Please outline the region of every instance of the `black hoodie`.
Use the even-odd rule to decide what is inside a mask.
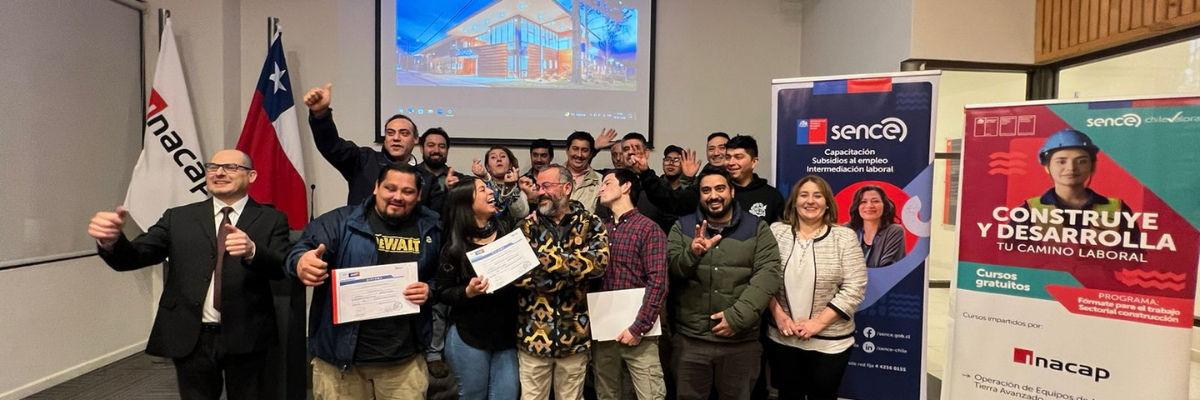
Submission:
[[[735,185],[735,191],[734,198],[744,210],[760,218],[769,224],[778,221],[782,215],[785,205],[785,200],[776,188],[768,184],[767,180],[759,177],[755,173],[750,183],[744,187]]]
[[[652,204],[665,212],[680,216],[689,215],[695,212],[699,204],[699,194],[698,183],[684,187],[678,190],[672,190],[667,182],[648,169],[641,174],[643,194],[650,200]],[[750,183],[744,187],[734,184],[735,191],[734,198],[743,209],[770,224],[779,220],[783,212],[785,200],[779,192],[764,179],[754,175]]]

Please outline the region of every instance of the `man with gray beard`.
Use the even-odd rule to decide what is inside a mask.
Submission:
[[[553,389],[555,399],[569,400],[581,399],[591,337],[586,296],[590,281],[601,279],[608,264],[609,247],[605,227],[600,218],[587,211],[582,203],[570,199],[574,181],[567,167],[555,164],[547,167],[537,175],[537,208],[534,217],[520,222],[519,227],[541,262],[513,285],[519,288],[518,326],[519,330],[518,354],[522,400],[545,400]]]

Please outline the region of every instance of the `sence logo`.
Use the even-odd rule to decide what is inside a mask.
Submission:
[[[1139,127],[1142,123],[1142,119],[1139,115],[1132,113],[1128,113],[1118,117],[1094,118],[1090,118],[1086,120],[1086,127],[1108,127],[1112,126],[1119,127]]]
[[[855,140],[868,139],[875,140],[879,139],[894,140],[903,142],[907,135],[907,127],[903,120],[893,117],[883,119],[880,123],[869,125],[865,124],[855,125],[846,125],[834,126],[830,129],[833,133],[832,140]]]
[[[1060,360],[1035,356],[1032,350],[1018,348],[1014,348],[1013,361],[1020,364],[1024,364],[1047,369],[1075,374],[1092,378],[1096,382],[1109,378],[1111,375],[1110,371],[1104,368],[1069,362],[1064,362]]]

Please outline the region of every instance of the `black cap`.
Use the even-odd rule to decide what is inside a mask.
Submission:
[[[670,153],[675,152],[682,154],[684,150],[680,147],[675,145],[668,145],[665,149],[663,153],[664,156],[666,156]]]

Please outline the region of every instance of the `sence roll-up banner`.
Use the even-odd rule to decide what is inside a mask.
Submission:
[[[945,381],[950,399],[1052,399],[1095,400],[1188,398],[1190,336],[1197,269],[1200,178],[1192,173],[1200,162],[1200,97],[1174,97],[1131,100],[1050,102],[968,107],[962,157],[958,271],[955,297],[952,354]]]
[[[774,80],[773,87],[773,139],[774,182],[786,197],[800,179],[813,173],[829,182],[835,195],[839,222],[857,231],[869,275],[864,299],[853,317],[856,325],[851,357],[839,393],[842,398],[865,400],[916,400],[925,398],[925,375],[924,368],[926,291],[932,188],[933,133],[939,72],[928,72]],[[871,245],[863,245],[865,231],[875,228],[877,235],[865,235]]]

